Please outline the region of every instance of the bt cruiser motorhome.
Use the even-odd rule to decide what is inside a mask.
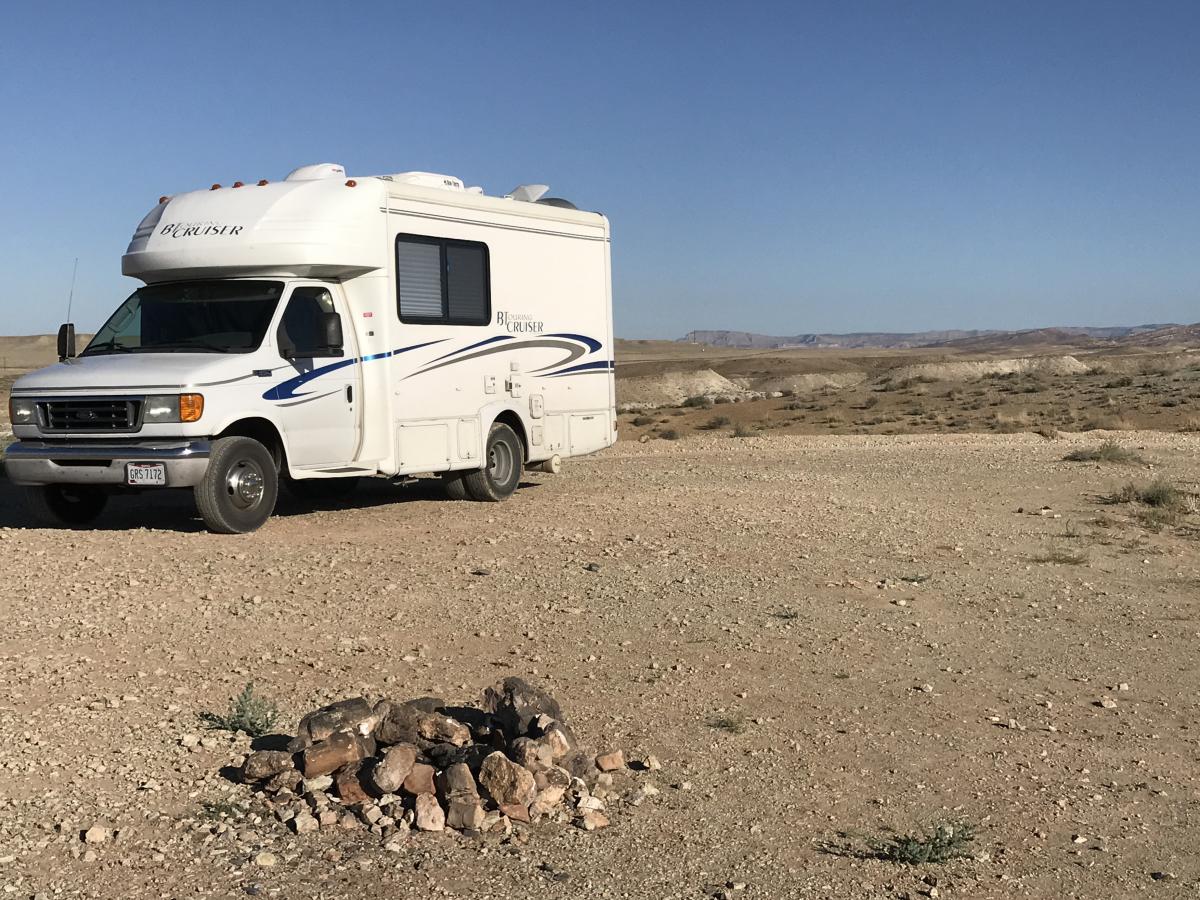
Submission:
[[[503,198],[486,196],[453,177],[418,172],[349,179],[340,165],[324,164],[299,168],[280,183],[258,182],[164,196],[139,225],[122,260],[122,272],[143,281],[76,357],[73,325],[59,330],[60,363],[22,377],[13,385],[10,411],[17,442],[7,451],[6,470],[41,519],[79,526],[100,514],[111,491],[190,488],[206,526],[223,534],[254,531],[272,514],[280,484],[304,500],[340,497],[362,477],[440,473],[452,498],[499,501],[512,494],[527,464],[557,469],[559,458],[591,453],[614,443],[616,426],[608,221],[565,201],[541,198],[545,186],[526,184]]]

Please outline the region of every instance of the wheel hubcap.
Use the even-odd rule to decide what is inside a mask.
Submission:
[[[506,442],[498,441],[489,450],[489,473],[493,481],[500,484],[505,484],[511,477],[513,469],[513,457],[512,450]]]
[[[261,468],[252,460],[240,460],[230,469],[226,482],[227,491],[236,507],[245,510],[255,506],[263,499],[265,479]]]

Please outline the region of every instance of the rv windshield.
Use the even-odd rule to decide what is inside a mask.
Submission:
[[[281,281],[197,281],[145,286],[133,293],[116,311],[94,337],[81,356],[121,353],[182,352],[211,353],[246,353],[258,348],[270,324],[283,289]]]

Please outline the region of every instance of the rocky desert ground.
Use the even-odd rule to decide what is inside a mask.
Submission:
[[[14,897],[624,897],[643,898],[1192,897],[1200,887],[1200,772],[1197,762],[1200,434],[1182,430],[1070,429],[1037,418],[987,433],[826,433],[755,426],[782,403],[843,403],[822,387],[776,398],[756,386],[720,405],[648,405],[628,414],[653,416],[610,451],[568,463],[558,477],[530,472],[512,500],[496,507],[446,501],[433,484],[367,486],[347,502],[318,511],[286,503],[261,532],[232,538],[204,533],[185,496],[120,498],[95,530],[30,530],[8,484],[0,480],[0,535],[6,602],[0,608],[0,889]],[[502,834],[404,832],[389,844],[363,830],[293,834],[235,774],[252,741],[211,724],[247,683],[279,706],[283,733],[314,707],[343,698],[435,695],[458,703],[515,674],[552,692],[583,744],[661,763],[661,769],[618,772],[606,803],[609,826],[593,831],[548,822]],[[1185,412],[1197,412],[1191,361],[1111,389],[1070,380],[1122,378],[1110,371],[1035,376],[1078,395],[1138,388],[1147,377]],[[890,837],[939,833],[960,853],[948,861],[905,864]],[[999,396],[1007,380],[957,374],[965,385]],[[940,404],[941,382],[916,379],[903,388]],[[707,420],[730,409],[746,420],[706,430]],[[870,370],[860,397],[894,377]],[[1148,403],[1129,401],[1120,410],[1136,419]]]

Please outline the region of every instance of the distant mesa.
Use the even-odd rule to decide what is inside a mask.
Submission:
[[[1195,342],[1200,336],[1200,325],[1146,324],[1133,326],[1093,327],[1059,327],[1013,331],[997,330],[941,330],[906,333],[875,332],[837,333],[819,333],[779,336],[732,330],[694,330],[678,340],[682,343],[693,343],[719,347],[750,349],[828,348],[843,349],[869,348],[892,349],[945,346],[954,348],[983,350],[993,348],[1021,346],[1039,346],[1126,343],[1158,345]]]

